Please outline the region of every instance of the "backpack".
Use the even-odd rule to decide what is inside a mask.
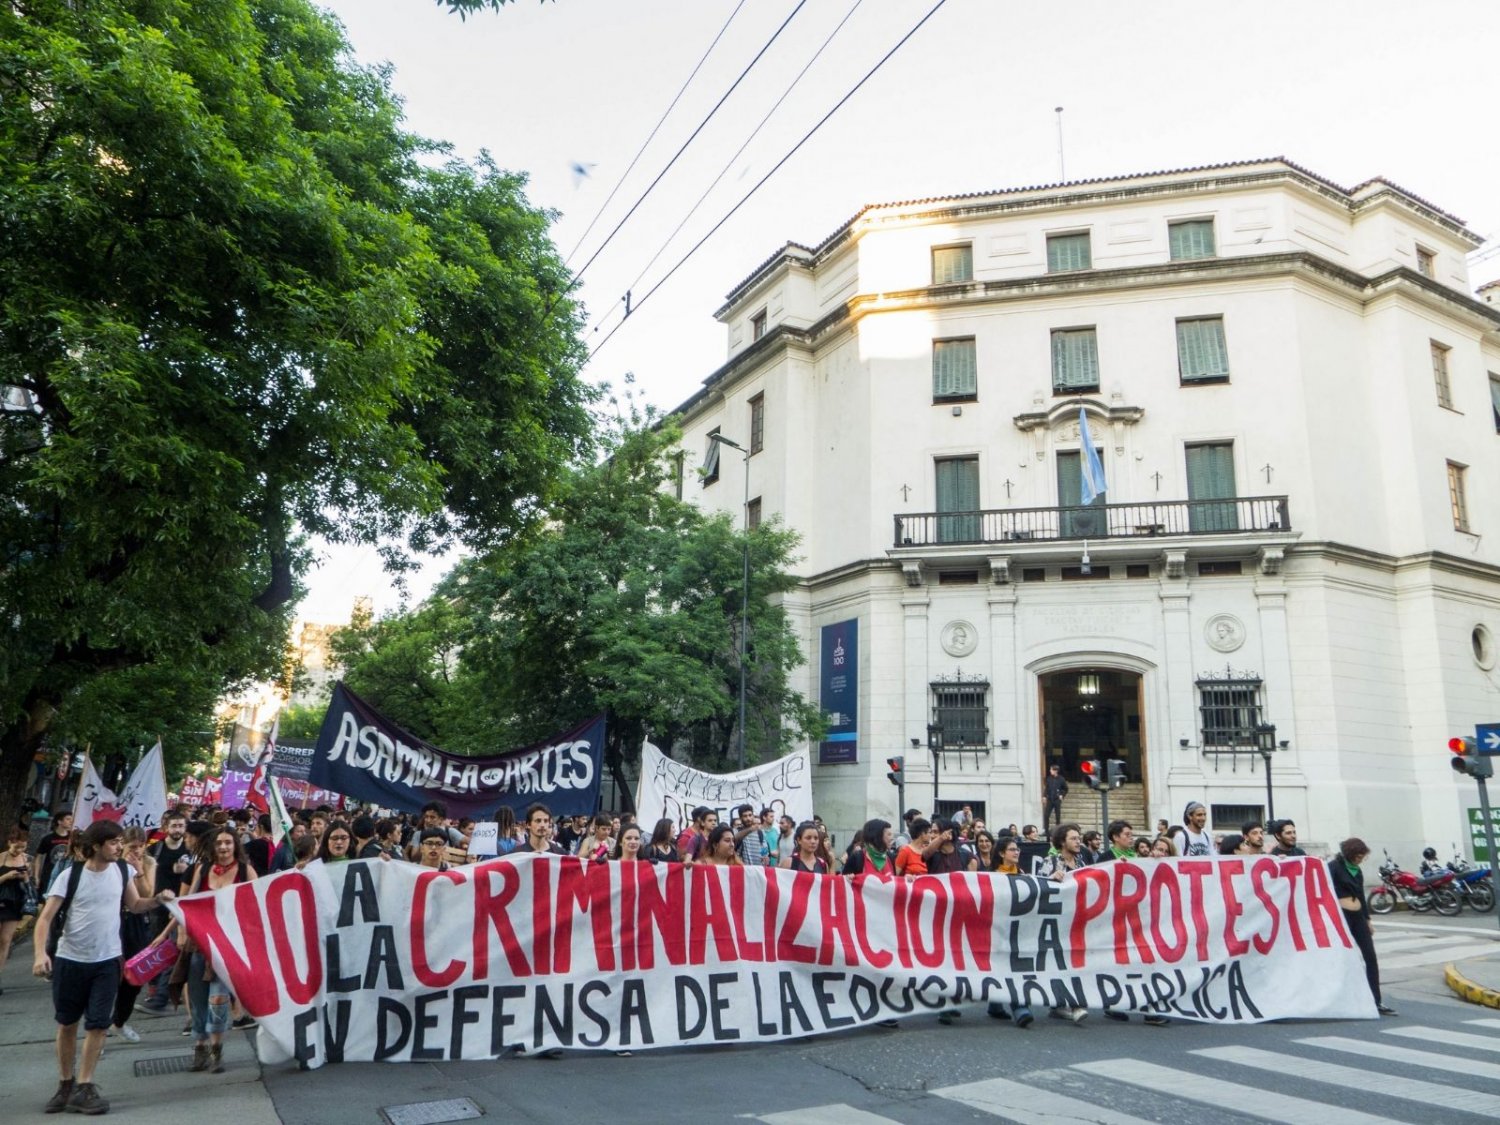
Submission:
[[[54,958],[62,935],[65,929],[69,911],[78,888],[86,861],[71,863],[68,868],[68,881],[62,903],[54,917],[48,935],[46,951],[49,958]],[[123,919],[126,908],[126,894],[132,877],[129,866],[123,859],[115,861],[122,879],[120,910]]]

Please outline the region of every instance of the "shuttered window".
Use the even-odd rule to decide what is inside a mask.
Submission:
[[[1189,504],[1189,528],[1195,532],[1215,532],[1238,530],[1232,443],[1206,443],[1186,446],[1187,479]]]
[[[1169,252],[1171,260],[1188,260],[1214,257],[1216,252],[1213,220],[1207,219],[1177,222],[1169,224]]]
[[[977,541],[979,537],[979,466],[977,457],[943,459],[936,461],[936,496],[938,541],[944,543]]]
[[[1095,328],[1054,330],[1051,335],[1052,372],[1054,393],[1074,393],[1099,390],[1099,366]]]
[[[972,281],[973,273],[973,256],[971,243],[957,246],[936,247],[932,251],[932,284],[938,285]]]
[[[933,341],[933,401],[970,400],[977,398],[977,363],[975,338]]]
[[[1099,493],[1088,508],[1082,507],[1082,480],[1081,453],[1077,451],[1061,451],[1056,454],[1057,500],[1060,511],[1060,535],[1065,538],[1103,538],[1106,530],[1106,514],[1103,510],[1107,494]]]
[[[1180,381],[1184,383],[1228,381],[1229,372],[1222,317],[1177,320],[1176,324]]]
[[[1064,234],[1050,235],[1046,239],[1048,272],[1061,272],[1077,270],[1086,270],[1092,268],[1090,236],[1088,231]]]

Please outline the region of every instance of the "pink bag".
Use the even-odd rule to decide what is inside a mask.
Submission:
[[[124,967],[124,976],[127,982],[138,987],[143,986],[162,972],[171,968],[176,962],[179,956],[179,950],[174,940],[170,936],[159,943],[148,947],[128,960]]]

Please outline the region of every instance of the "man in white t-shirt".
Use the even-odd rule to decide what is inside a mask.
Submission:
[[[82,833],[83,864],[63,866],[53,877],[45,905],[35,924],[33,973],[39,977],[51,976],[57,1030],[56,1043],[61,1084],[43,1109],[47,1114],[65,1111],[94,1116],[108,1112],[109,1104],[99,1093],[92,1079],[110,1025],[121,972],[120,912],[122,904],[133,913],[145,913],[176,897],[170,889],[148,898],[137,893],[134,880],[126,877],[119,862],[124,831],[116,821],[97,821]],[[54,920],[70,896],[54,956],[48,954],[48,941]],[[74,1079],[78,1024],[84,1021],[85,1041],[82,1060]]]
[[[1184,811],[1184,825],[1172,829],[1172,840],[1180,856],[1208,856],[1214,854],[1215,850],[1212,838],[1206,828],[1208,815],[1206,807],[1200,802],[1192,801],[1187,804]]]

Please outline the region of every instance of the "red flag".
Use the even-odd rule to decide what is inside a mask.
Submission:
[[[279,713],[258,757],[245,799],[246,806],[251,807],[263,813],[270,813],[269,785],[270,770],[279,729]]]

